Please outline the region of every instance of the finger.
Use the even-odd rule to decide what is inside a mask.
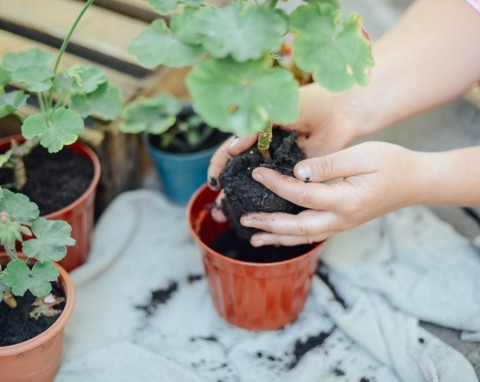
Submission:
[[[287,235],[312,237],[324,232],[333,231],[336,221],[336,215],[329,212],[306,210],[296,215],[281,213],[251,213],[241,218],[241,224],[247,227],[254,228],[271,233],[279,235]]]
[[[227,220],[227,218],[223,212],[221,208],[222,204],[222,200],[226,197],[223,191],[221,191],[215,201],[215,206],[212,208],[211,213],[213,220],[219,223],[225,223]]]
[[[256,135],[251,137],[242,138],[234,136],[226,140],[217,150],[214,154],[210,162],[207,174],[208,183],[211,189],[216,190],[220,189],[220,185],[218,181],[218,178],[223,171],[227,162],[231,157],[239,154],[251,147],[256,142],[257,137]]]
[[[320,242],[328,238],[333,233],[329,234],[325,234],[313,236],[305,236],[285,235],[281,235],[266,233],[260,233],[252,236],[250,242],[254,247],[258,247],[267,245],[284,246],[293,246],[305,244],[311,244]]]
[[[306,183],[293,177],[283,175],[273,170],[261,167],[257,167],[252,173],[252,177],[257,181],[277,195],[295,204],[309,209],[320,210],[334,210],[343,203],[343,191],[338,187],[333,187],[339,185],[328,185],[320,183]]]
[[[303,181],[322,182],[340,178],[345,178],[352,176],[369,172],[371,167],[368,152],[363,150],[358,150],[355,146],[335,153],[319,157],[307,159],[297,163],[294,169],[294,176]]]

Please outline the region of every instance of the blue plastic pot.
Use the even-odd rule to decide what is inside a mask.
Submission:
[[[150,143],[147,135],[144,135],[144,141],[153,161],[165,193],[170,200],[179,205],[186,205],[193,194],[198,188],[206,182],[208,166],[211,158],[219,145],[209,149],[193,153],[183,154],[170,153],[159,149]]]

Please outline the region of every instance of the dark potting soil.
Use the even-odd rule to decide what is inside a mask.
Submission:
[[[40,334],[53,325],[60,315],[49,317],[43,316],[37,319],[31,318],[29,314],[35,308],[31,304],[37,299],[30,292],[26,292],[23,297],[15,297],[17,301],[18,305],[15,309],[10,308],[4,303],[0,303],[0,346],[7,346],[17,344],[28,340]],[[59,286],[55,281],[52,285],[52,293],[58,297],[65,297],[65,295]],[[53,309],[63,310],[65,306],[65,302],[55,305]]]
[[[253,247],[248,240],[244,240],[239,238],[234,229],[231,229],[218,234],[213,244],[209,245],[212,249],[230,258],[242,261],[257,263],[279,262],[291,259],[306,253],[312,248],[312,245],[304,245],[285,247],[273,246]]]
[[[67,206],[76,200],[86,191],[92,180],[94,172],[93,164],[88,159],[77,153],[66,148],[58,153],[52,154],[42,147],[38,145],[25,159],[25,163],[27,174],[27,183],[20,192],[26,195],[39,206],[41,215],[46,215]],[[5,169],[0,169],[0,185],[10,184],[14,182],[13,177],[13,171]],[[13,189],[11,190],[17,192],[17,190]]]
[[[212,148],[218,145],[222,142],[226,140],[230,135],[222,132],[216,129],[213,129],[209,137],[200,145],[193,148],[187,143],[185,136],[179,134],[176,139],[180,143],[177,145],[173,145],[166,148],[162,148],[160,144],[160,140],[158,136],[154,135],[148,135],[149,143],[160,150],[175,154],[186,154],[191,153],[198,152]]]
[[[228,161],[224,171],[219,178],[222,187],[227,197],[222,204],[222,210],[233,225],[239,237],[246,240],[259,230],[243,227],[240,223],[241,216],[250,212],[283,212],[291,214],[296,214],[305,209],[287,201],[275,194],[253,179],[251,175],[253,170],[257,167],[264,167],[269,168],[288,176],[293,176],[293,166],[307,157],[296,143],[297,133],[275,129],[270,147],[271,159],[265,160],[258,150],[256,146],[238,156],[233,157]]]

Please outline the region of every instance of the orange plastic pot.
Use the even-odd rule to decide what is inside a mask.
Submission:
[[[218,192],[213,192],[205,184],[193,196],[188,206],[187,215],[191,234],[202,249],[202,256],[210,291],[214,304],[219,314],[232,324],[245,329],[261,331],[278,329],[288,324],[296,319],[301,311],[311,288],[311,284],[318,262],[318,256],[321,243],[312,246],[308,252],[295,258],[281,262],[269,263],[254,263],[235,260],[227,257],[213,250],[209,246],[219,233],[229,228],[228,224],[221,224],[214,221],[205,206],[214,202]]]
[[[55,264],[60,273],[60,284],[66,296],[66,303],[63,311],[54,324],[45,331],[37,336],[27,341],[14,345],[0,347],[0,382],[52,382],[60,366],[63,351],[64,331],[65,326],[73,311],[75,302],[75,293],[73,284],[67,272],[60,265]],[[0,258],[7,256],[4,254],[0,254]]]
[[[78,153],[91,161],[94,168],[94,172],[93,177],[87,189],[79,198],[69,205],[59,210],[44,216],[46,219],[67,221],[72,226],[72,236],[76,241],[75,246],[68,247],[68,251],[66,257],[58,263],[68,272],[81,265],[87,260],[89,254],[94,222],[94,203],[96,190],[100,177],[101,168],[99,160],[94,151],[84,144],[77,142],[68,146],[68,149]],[[13,137],[8,137],[0,140],[0,152],[4,151],[9,149],[11,140],[14,139],[20,143],[25,139],[18,135]]]

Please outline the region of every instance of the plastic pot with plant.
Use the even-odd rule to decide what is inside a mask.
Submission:
[[[66,269],[70,270],[84,262],[87,256],[93,222],[93,205],[95,190],[100,174],[99,158],[86,146],[76,142],[80,133],[84,128],[84,119],[92,115],[107,120],[112,120],[120,113],[121,99],[120,89],[108,83],[104,70],[94,66],[87,67],[76,65],[59,73],[60,62],[75,28],[83,15],[94,0],[89,0],[75,20],[56,57],[49,52],[36,48],[25,51],[7,53],[0,62],[0,118],[9,115],[15,115],[21,122],[21,135],[0,140],[0,185],[24,193],[38,204],[42,215],[51,218],[68,220],[73,228],[73,235],[77,240],[78,245],[71,251],[63,263]],[[33,115],[26,116],[21,111],[29,99],[38,103],[39,112]]]
[[[29,200],[25,195],[0,188],[0,244],[3,250],[0,254],[0,316],[2,324],[2,334],[0,338],[0,371],[1,379],[6,381],[21,380],[52,381],[60,364],[63,344],[63,329],[73,310],[74,302],[74,293],[73,286],[66,271],[54,263],[64,258],[67,252],[67,246],[73,246],[76,242],[71,236],[71,226],[64,221],[39,218],[40,212],[37,205]],[[21,243],[22,253],[16,250]]]
[[[154,96],[147,98],[141,98],[126,106],[122,112],[122,123],[119,129],[125,133],[142,133],[145,143],[152,158],[166,195],[174,202],[182,205],[186,204],[196,189],[205,182],[205,174],[214,151],[227,135],[205,123],[201,117],[195,113],[190,103],[183,102],[164,91]]]
[[[192,96],[194,109],[208,124],[221,130],[241,136],[258,135],[257,146],[229,161],[219,180],[226,195],[222,208],[236,230],[236,235],[226,232],[227,226],[217,224],[199,208],[198,200],[205,204],[212,203],[217,195],[203,188],[190,203],[189,218],[193,234],[205,250],[204,258],[208,276],[214,279],[209,283],[217,308],[230,322],[252,329],[273,329],[284,325],[296,317],[304,300],[314,268],[308,260],[304,265],[308,268],[296,269],[295,260],[315,256],[304,247],[284,258],[283,249],[273,248],[273,256],[255,252],[252,259],[253,247],[247,247],[239,253],[238,249],[253,232],[239,224],[240,217],[249,212],[276,212],[299,213],[301,208],[280,198],[252,179],[251,173],[258,166],[268,167],[286,175],[292,175],[295,164],[306,157],[296,143],[296,132],[287,133],[273,127],[293,123],[297,118],[299,110],[299,78],[310,78],[331,92],[342,91],[354,85],[368,85],[368,69],[373,65],[369,39],[362,29],[360,16],[354,13],[342,22],[340,3],[336,0],[314,0],[301,5],[288,14],[277,7],[277,0],[268,0],[261,4],[239,1],[221,8],[214,8],[196,1],[186,1],[182,11],[173,14],[168,23],[163,19],[158,19],[142,34],[132,41],[130,49],[144,65],[151,67],[161,64],[168,66],[193,66],[185,81]],[[286,42],[292,43],[290,68],[282,67],[279,53]],[[171,2],[168,9],[165,3],[151,0],[150,4],[162,13],[172,12],[179,2]],[[251,264],[268,260],[258,265],[255,284],[249,284],[243,276],[252,275]],[[277,280],[283,279],[275,288],[265,287],[266,270],[271,270],[270,275]],[[260,302],[245,290],[264,291]],[[264,324],[260,318],[270,316],[278,317]],[[274,265],[286,266],[281,273]],[[293,278],[292,274],[303,275],[301,279]],[[232,261],[239,266],[232,270]],[[292,293],[300,298],[291,300]],[[245,303],[250,298],[254,305]]]

